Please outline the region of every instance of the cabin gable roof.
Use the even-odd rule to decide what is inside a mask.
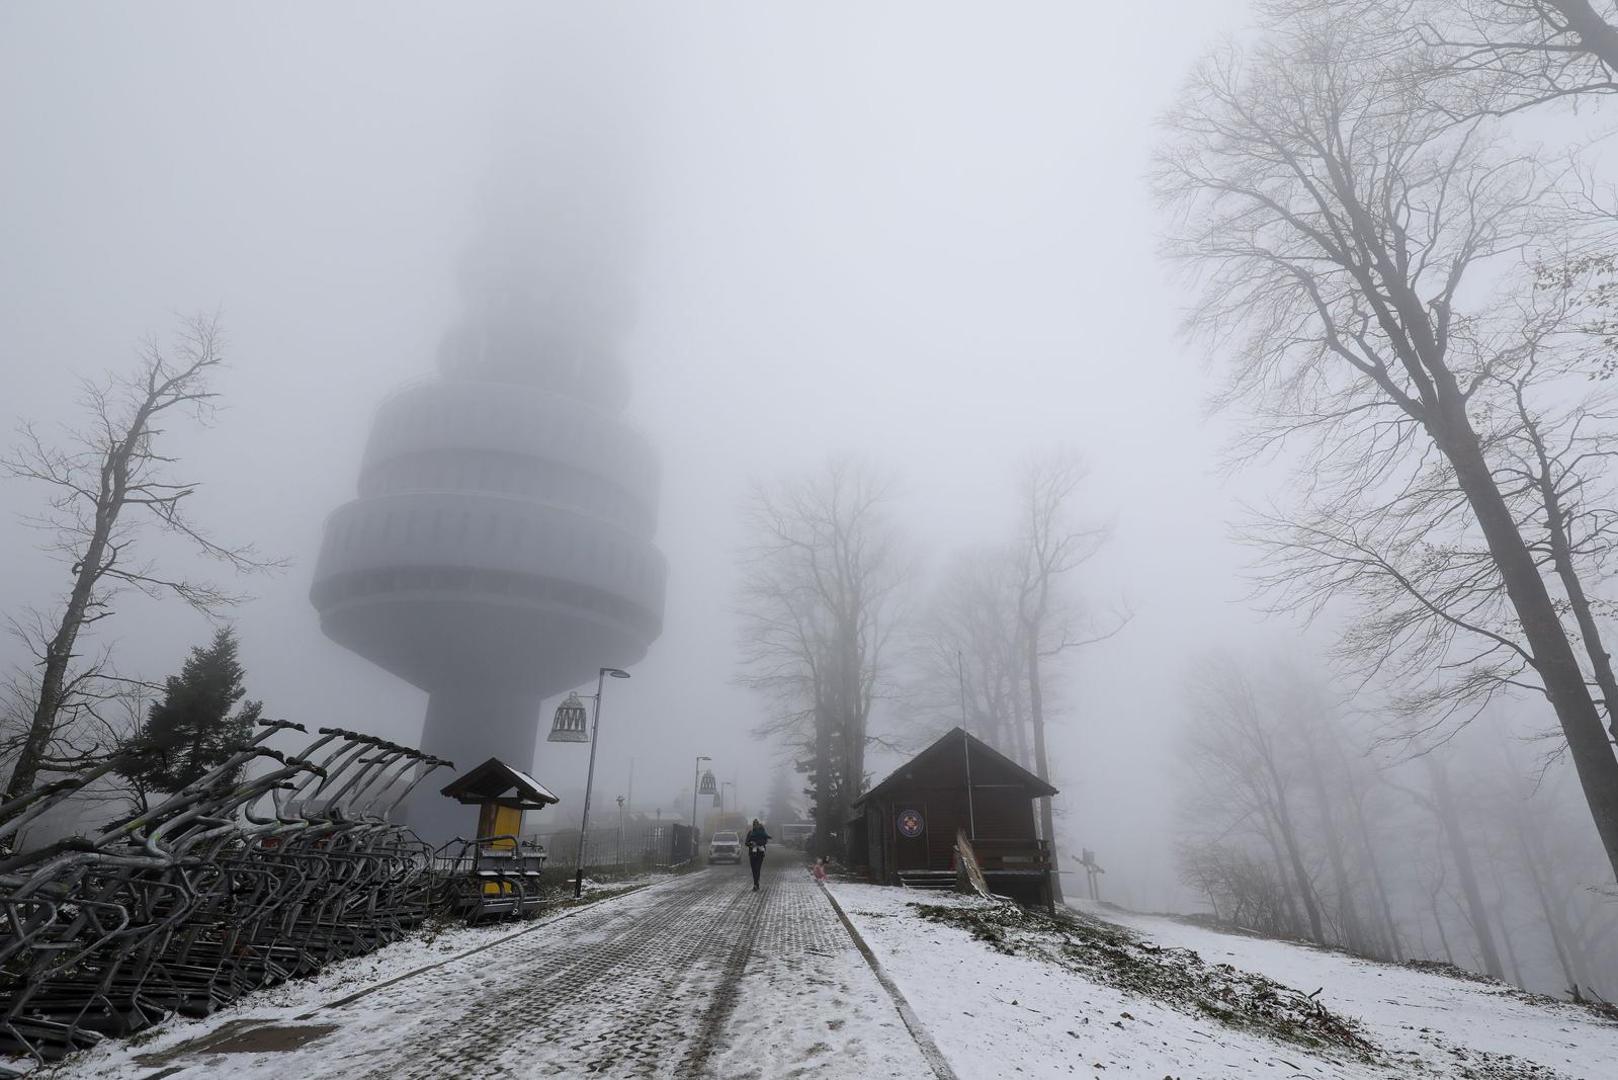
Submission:
[[[944,767],[951,757],[962,757],[966,747],[970,749],[974,789],[981,784],[984,776],[993,774],[996,785],[1010,784],[1023,787],[1030,798],[1058,795],[1057,789],[986,743],[957,726],[894,770],[852,803],[857,808],[870,800],[890,793],[912,782],[912,778],[929,770]],[[964,787],[964,761],[961,774]]]

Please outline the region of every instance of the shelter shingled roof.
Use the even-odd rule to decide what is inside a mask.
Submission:
[[[492,801],[525,810],[536,809],[560,802],[559,798],[526,773],[507,765],[496,758],[491,758],[457,778],[441,790],[441,794],[465,804],[482,803]]]
[[[931,764],[931,760],[947,753],[964,743],[969,746],[974,761],[985,760],[1011,773],[1023,781],[1031,797],[1055,796],[1059,790],[984,742],[957,726],[888,774],[885,778],[856,799],[852,805],[856,807],[899,782],[908,771]]]

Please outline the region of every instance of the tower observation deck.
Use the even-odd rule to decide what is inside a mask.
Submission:
[[[600,666],[627,666],[640,660],[661,630],[666,564],[653,544],[660,474],[652,448],[618,419],[629,393],[626,372],[598,333],[580,325],[592,313],[563,287],[536,297],[532,290],[474,289],[473,310],[441,343],[437,377],[395,393],[378,410],[360,470],[358,496],[327,519],[310,597],[328,637],[430,694],[421,746],[466,770],[494,755],[523,770],[531,767],[543,700],[594,678]],[[448,801],[421,798],[409,820],[427,840],[441,840],[465,830]]]

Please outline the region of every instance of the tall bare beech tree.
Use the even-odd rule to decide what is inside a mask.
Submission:
[[[1040,778],[1049,781],[1043,665],[1048,658],[1108,639],[1122,630],[1131,616],[1118,612],[1102,625],[1085,625],[1067,616],[1062,593],[1064,577],[1097,554],[1111,536],[1111,526],[1077,527],[1072,521],[1072,500],[1086,473],[1076,453],[1060,449],[1030,459],[1021,477],[1021,522],[1016,544],[1018,575],[1016,611],[1024,654],[1023,672],[1026,682],[1035,771]],[[1040,799],[1041,837],[1051,846],[1053,859],[1057,850],[1051,798]],[[1053,888],[1060,903],[1060,882],[1053,876]]]
[[[1352,5],[1277,20],[1257,46],[1224,50],[1201,65],[1167,123],[1172,136],[1159,161],[1156,185],[1174,220],[1170,251],[1194,273],[1203,295],[1189,325],[1231,363],[1222,401],[1247,415],[1253,454],[1294,443],[1305,447],[1300,499],[1276,512],[1270,537],[1291,560],[1295,603],[1322,603],[1334,596],[1403,597],[1409,621],[1377,627],[1381,640],[1358,643],[1392,663],[1410,647],[1430,649],[1427,675],[1525,685],[1543,693],[1552,706],[1609,862],[1618,873],[1618,764],[1556,587],[1533,549],[1539,533],[1527,524],[1531,496],[1500,475],[1499,418],[1512,416],[1509,386],[1535,333],[1520,300],[1532,292],[1531,258],[1570,228],[1561,180],[1530,154],[1510,152],[1483,121],[1460,122],[1431,106],[1426,80],[1442,60],[1429,43],[1389,49],[1390,29],[1373,11]]]
[[[888,511],[888,485],[861,465],[835,458],[817,473],[754,489],[746,510],[753,540],[742,594],[744,683],[770,694],[777,704],[776,715],[759,733],[787,737],[810,754],[799,763],[811,773],[818,846],[827,851],[847,820],[851,803],[863,789],[870,713],[885,666],[887,648],[897,620],[898,591],[905,574]]]
[[[1300,902],[1307,917],[1309,937],[1318,943],[1327,943],[1324,913],[1315,888],[1310,855],[1299,815],[1298,787],[1281,720],[1266,704],[1246,673],[1228,656],[1203,657],[1189,676],[1187,687],[1195,720],[1184,747],[1192,778],[1189,790],[1205,814],[1204,826],[1223,820],[1224,833],[1214,843],[1229,839],[1230,833],[1243,828],[1262,840],[1272,858],[1278,881],[1283,883],[1283,901],[1294,923]]]
[[[941,718],[963,714],[962,723],[972,732],[1026,767],[1030,761],[1027,732],[1026,655],[1017,606],[1020,590],[1018,552],[999,545],[960,551],[947,563],[916,620],[910,660],[916,676],[904,695],[911,710],[918,713],[929,740],[937,735]]]
[[[82,383],[81,397],[88,423],[57,444],[31,424],[22,428],[20,444],[0,464],[7,475],[44,484],[51,492],[47,510],[30,521],[49,537],[47,548],[69,566],[69,587],[58,610],[13,620],[13,628],[35,653],[38,668],[26,677],[26,710],[10,747],[11,771],[4,798],[14,798],[32,787],[40,771],[75,768],[96,748],[71,741],[71,732],[85,720],[104,721],[97,710],[120,696],[104,655],[86,660],[79,645],[84,630],[113,615],[118,592],[130,587],[152,595],[174,595],[206,614],[235,604],[241,597],[208,583],[165,572],[139,554],[141,531],[152,528],[180,536],[202,554],[242,573],[276,565],[259,557],[252,546],[232,547],[213,541],[186,512],[197,485],[171,476],[172,458],[163,451],[164,425],[178,417],[209,423],[215,398],[209,379],[223,362],[219,327],[211,316],[184,323],[171,349],[147,340],[135,372]]]

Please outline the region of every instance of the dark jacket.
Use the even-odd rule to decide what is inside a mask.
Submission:
[[[750,850],[763,851],[767,843],[771,838],[761,824],[749,830],[744,841]]]

